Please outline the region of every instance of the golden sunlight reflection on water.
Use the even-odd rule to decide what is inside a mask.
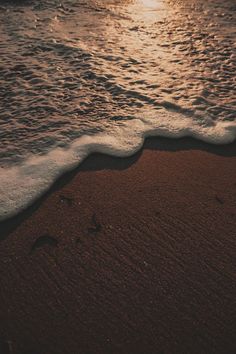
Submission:
[[[161,2],[158,0],[139,0],[139,2],[143,4],[146,7],[154,9],[158,7],[159,7]]]
[[[163,10],[166,10],[167,7],[164,0],[137,0],[126,6],[127,11],[131,13],[134,17],[138,18],[139,20],[147,25],[149,24],[147,23],[152,23],[159,19],[163,14]]]
[[[0,10],[0,18],[3,24],[0,28],[0,45],[5,54],[1,58],[0,86],[3,87],[3,105],[8,109],[8,116],[4,124],[7,128],[3,139],[10,145],[14,145],[16,160],[30,151],[43,153],[55,146],[64,146],[84,134],[91,134],[122,125],[127,121],[141,117],[155,117],[162,111],[186,115],[202,126],[212,126],[216,120],[235,120],[235,58],[234,54],[235,32],[235,16],[232,11],[231,0],[213,0],[101,0],[65,0],[65,5],[56,7],[52,4],[52,0],[45,0],[45,6],[26,6],[24,13],[10,10],[7,19]],[[6,152],[2,146],[2,156],[6,156],[6,161],[12,162],[13,148]],[[11,67],[13,58],[15,65]]]

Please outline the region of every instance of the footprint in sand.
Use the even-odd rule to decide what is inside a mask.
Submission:
[[[30,254],[31,254],[37,249],[46,245],[49,245],[51,247],[56,247],[58,244],[58,240],[51,236],[47,234],[45,234],[36,239],[36,240],[32,246],[31,249]]]

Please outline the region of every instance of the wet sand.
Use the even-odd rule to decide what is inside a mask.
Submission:
[[[236,325],[235,301],[236,297],[236,144],[215,147],[189,139],[172,140],[162,139],[148,139],[143,150],[131,158],[121,159],[100,155],[92,155],[75,171],[62,178],[45,197],[17,218],[1,224],[0,261],[0,352],[21,354],[152,353],[236,353],[235,329]]]

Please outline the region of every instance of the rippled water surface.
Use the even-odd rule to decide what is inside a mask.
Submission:
[[[73,140],[84,134],[91,134],[109,129],[128,120],[166,110],[189,116],[200,124],[211,124],[216,120],[233,120],[235,116],[236,90],[235,76],[236,60],[235,49],[236,1],[226,1],[185,0],[179,1],[151,0],[116,0],[110,1],[74,0],[60,1],[42,1],[10,3],[2,3],[0,10],[0,78],[1,164],[8,164],[19,161],[30,153],[44,153],[55,146],[66,146]]]
[[[236,84],[235,80],[236,64],[236,0],[76,0],[6,1],[0,0],[0,120],[0,219],[10,216],[25,207],[46,190],[61,173],[75,166],[91,151],[100,151],[122,156],[130,154],[141,147],[144,137],[151,134],[175,137],[189,135],[214,143],[228,143],[236,138]]]

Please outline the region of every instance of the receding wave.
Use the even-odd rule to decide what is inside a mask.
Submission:
[[[189,118],[177,117],[174,120],[172,115],[161,115],[152,119],[136,119],[121,126],[117,126],[112,132],[103,133],[92,135],[85,135],[73,142],[71,146],[66,149],[58,148],[53,150],[46,155],[40,157],[36,156],[31,157],[19,165],[9,168],[0,171],[0,220],[11,217],[20,211],[25,208],[45,192],[61,174],[76,167],[80,163],[90,154],[94,152],[98,152],[121,157],[125,157],[133,154],[142,147],[145,138],[149,136],[161,136],[173,138],[178,138],[186,136],[190,136],[214,144],[230,143],[236,139],[236,124],[232,122],[220,122],[206,126],[201,126],[194,124],[193,120]]]
[[[197,0],[180,1],[166,0],[87,0],[66,0],[62,3],[51,0],[42,1],[2,1],[0,8],[0,49],[1,53],[0,76],[0,184],[0,219],[10,217],[27,206],[48,189],[62,173],[77,166],[89,153],[97,151],[118,156],[126,156],[132,154],[142,146],[145,137],[151,135],[173,137],[191,136],[215,144],[229,143],[235,140],[236,92],[235,78],[236,64],[235,32],[236,16],[235,7],[230,0]]]

